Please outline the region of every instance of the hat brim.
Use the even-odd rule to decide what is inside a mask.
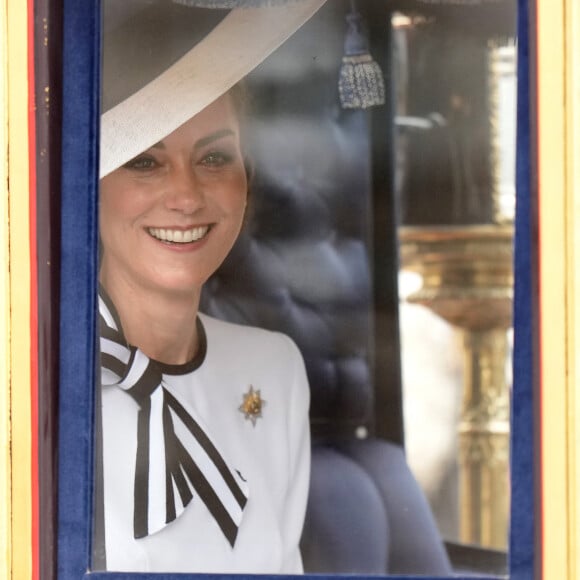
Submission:
[[[257,66],[317,12],[326,0],[303,0],[280,6],[271,6],[255,8],[233,9],[205,37],[180,59],[139,90],[101,115],[100,142],[100,177],[104,177],[167,136],[230,89]]]

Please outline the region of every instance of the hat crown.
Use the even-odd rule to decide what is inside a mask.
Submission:
[[[105,0],[102,114],[100,132],[100,173],[103,177],[164,138],[229,90],[260,63],[301,26],[324,4],[324,0]],[[144,19],[143,31],[137,23]]]

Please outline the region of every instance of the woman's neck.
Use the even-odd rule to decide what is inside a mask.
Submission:
[[[137,347],[149,357],[167,364],[182,364],[192,359],[196,353],[199,346],[196,322],[200,295],[200,291],[184,293],[171,293],[164,290],[148,289],[137,286],[117,276],[114,282],[101,275],[101,283],[114,304],[120,318],[125,337],[129,344]]]

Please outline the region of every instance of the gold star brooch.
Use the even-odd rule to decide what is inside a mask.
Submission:
[[[243,413],[246,419],[251,421],[253,426],[255,426],[257,419],[262,417],[262,408],[266,405],[266,401],[261,398],[260,390],[255,390],[251,384],[248,391],[244,396],[243,394],[243,402],[238,408],[241,413]]]

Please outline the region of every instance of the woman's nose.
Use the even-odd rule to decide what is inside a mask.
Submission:
[[[188,214],[193,213],[205,205],[205,198],[202,186],[196,176],[192,168],[187,166],[172,168],[170,183],[165,198],[166,206],[170,209],[183,212]]]

